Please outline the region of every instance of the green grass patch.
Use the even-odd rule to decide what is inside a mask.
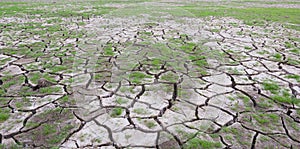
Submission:
[[[61,129],[58,134],[54,136],[47,140],[48,143],[51,144],[57,144],[61,142],[65,137],[66,139],[66,137],[72,128],[73,128],[75,127],[71,125],[67,125],[62,128]]]
[[[57,66],[54,66],[50,68],[49,68],[53,74],[54,73],[55,73],[67,70],[70,68],[67,66],[59,65],[55,65]]]
[[[300,76],[295,74],[290,74],[286,76],[285,77],[285,78],[294,79],[298,82],[300,82]]]
[[[133,110],[134,113],[141,114],[147,114],[147,113],[146,109],[141,108],[137,108]]]
[[[262,83],[264,84],[262,84],[265,90],[267,90],[274,94],[276,94],[280,89],[279,85],[274,82],[268,81],[269,82],[266,81],[264,82]]]
[[[292,59],[293,58],[288,58],[287,64],[294,65],[300,65],[300,60]]]
[[[103,49],[104,51],[104,55],[107,56],[113,56],[114,54],[112,47],[112,45],[110,44],[108,45]]]
[[[40,93],[45,94],[50,94],[57,93],[61,91],[61,88],[59,87],[47,87],[43,88],[40,88],[39,91]]]
[[[184,145],[184,147],[182,148],[187,149],[205,149],[220,148],[222,147],[222,144],[220,142],[216,142],[204,140],[202,140],[198,138],[194,138],[190,140]]]
[[[189,53],[193,52],[195,50],[196,46],[196,44],[194,43],[189,42],[191,43],[187,43],[181,46],[180,49],[182,49],[184,52]]]
[[[299,48],[295,48],[290,50],[289,51],[296,54],[300,54],[300,49]]]
[[[122,105],[120,104],[125,104],[129,101],[127,99],[119,98],[117,98],[116,102],[115,100],[116,103]]]
[[[156,125],[154,122],[146,120],[144,120],[144,124],[149,128],[154,128]]]
[[[283,103],[294,104],[296,104],[300,103],[300,100],[296,98],[291,96],[292,95],[275,95],[271,97],[273,100]]]
[[[277,53],[273,55],[273,58],[277,61],[281,61],[282,59],[282,55],[278,53]]]
[[[151,78],[151,76],[145,74],[140,72],[134,72],[129,75],[129,79],[132,83],[139,84],[146,78]]]
[[[279,121],[280,119],[280,118],[277,114],[273,113],[260,113],[256,114],[253,114],[252,116],[258,123],[262,124],[266,124],[275,123]]]
[[[162,80],[170,82],[175,83],[178,81],[179,76],[176,74],[171,72],[167,72],[167,73],[162,75],[160,78]]]
[[[112,117],[116,117],[120,116],[123,112],[123,109],[121,108],[116,108],[112,109],[112,111],[110,115]]]
[[[0,123],[1,123],[9,119],[10,115],[10,111],[7,109],[0,109]]]
[[[52,134],[57,132],[56,127],[55,125],[51,124],[45,124],[44,126],[43,124],[43,127],[42,131],[43,135],[47,135]]]

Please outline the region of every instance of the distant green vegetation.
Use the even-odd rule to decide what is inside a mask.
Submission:
[[[86,11],[81,11],[83,7],[82,6],[89,4],[87,3],[70,3],[73,4],[69,7],[64,7],[65,3],[51,3],[43,2],[35,3],[15,2],[5,3],[7,2],[0,2],[0,17],[3,16],[11,16],[36,15],[40,15],[43,17],[83,17],[85,18],[92,15],[102,15],[107,13],[115,9],[116,8],[106,7],[102,7],[101,5],[95,6],[90,9]],[[49,12],[52,8],[54,11]],[[46,9],[42,7],[46,7],[47,5],[47,9]]]

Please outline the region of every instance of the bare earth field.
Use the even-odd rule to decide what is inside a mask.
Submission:
[[[141,0],[122,1],[112,0],[77,1],[73,0],[63,1],[12,0],[14,1],[0,1],[0,148],[66,148],[142,149],[147,148],[172,149],[205,149],[218,148],[247,149],[300,148],[300,9],[300,2],[272,0],[268,1],[227,1]]]

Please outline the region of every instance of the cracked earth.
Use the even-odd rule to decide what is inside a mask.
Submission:
[[[38,17],[1,17],[0,24],[0,142],[7,147],[17,144],[22,147],[33,148],[154,148],[166,149],[177,148],[250,148],[300,148],[300,57],[299,49],[299,31],[286,28],[280,23],[268,23],[262,26],[247,25],[240,20],[230,17],[209,17],[201,18],[187,17],[191,13],[185,12],[186,16],[174,18],[165,11],[161,13],[153,12],[142,14],[142,17],[128,16],[120,16],[127,5],[108,4],[120,8],[104,16],[72,17],[64,17],[57,21],[55,17],[42,18]],[[155,7],[162,4],[153,2],[145,4]]]

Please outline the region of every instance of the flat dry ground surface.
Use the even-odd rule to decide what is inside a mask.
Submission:
[[[299,44],[300,40],[299,23],[300,3],[295,1],[195,1],[191,2],[181,1],[75,1],[62,2],[56,1],[30,1],[23,2],[18,1],[0,2],[0,148],[141,148],[158,148],[162,149],[181,148],[191,149],[214,148],[300,148],[300,53]]]

